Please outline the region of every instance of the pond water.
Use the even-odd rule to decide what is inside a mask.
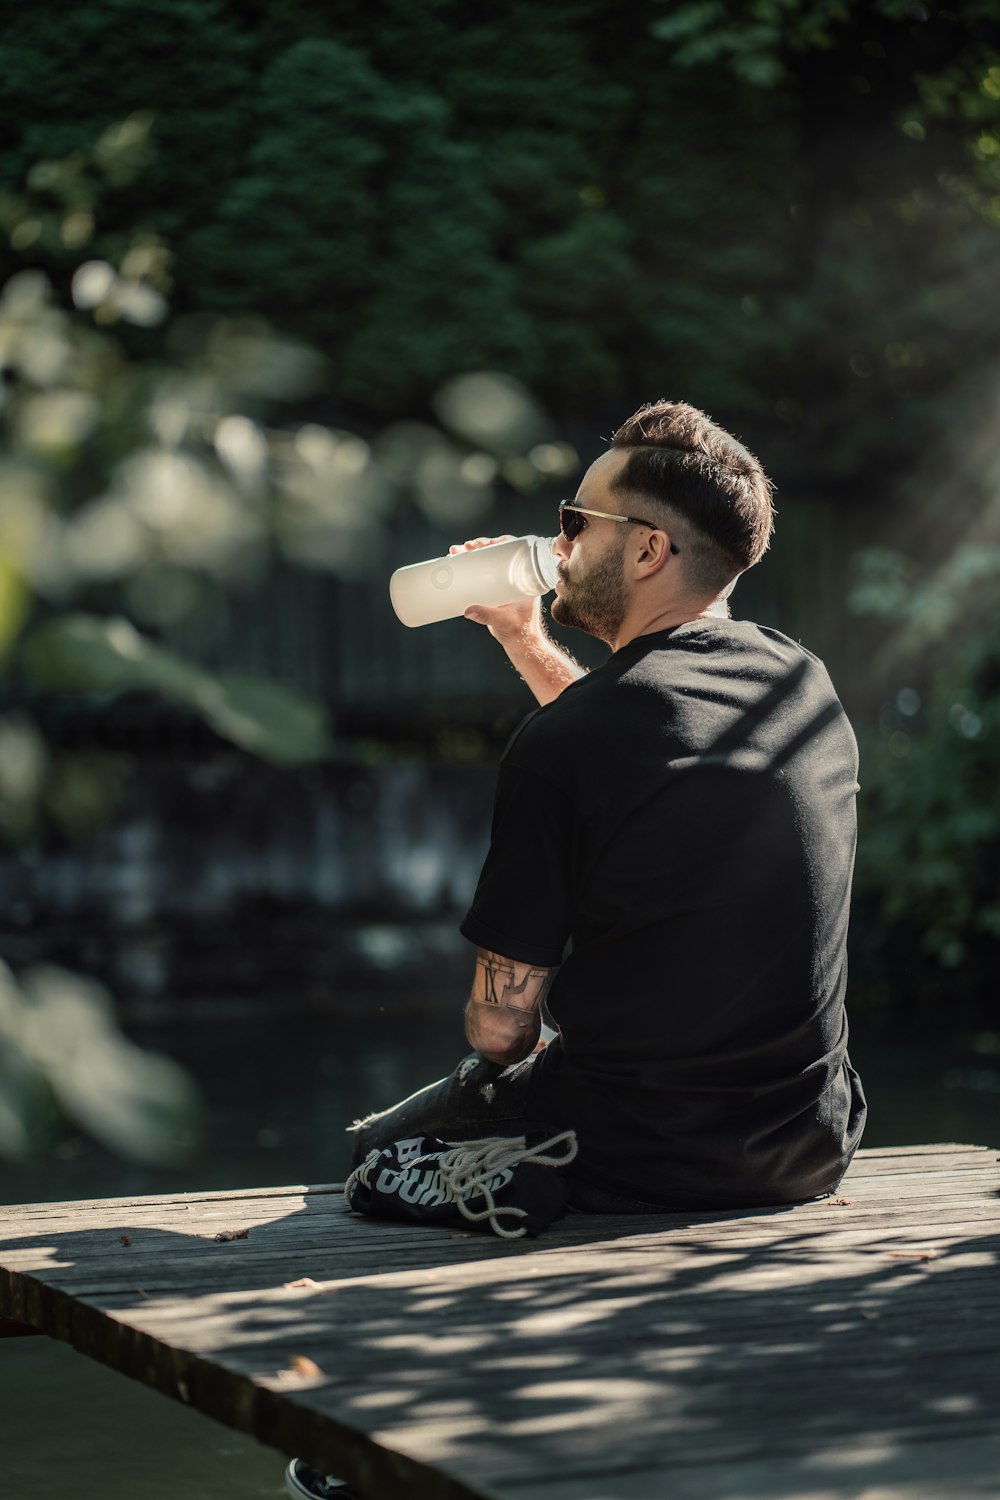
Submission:
[[[131,1025],[132,1036],[183,1061],[201,1085],[206,1101],[204,1140],[184,1167],[154,1169],[120,1161],[69,1128],[60,1130],[32,1164],[0,1165],[0,1193],[6,1203],[342,1180],[348,1166],[344,1127],[359,1114],[385,1106],[447,1070],[462,1053],[460,1009],[449,1002],[408,1014],[397,1000],[373,998],[345,1019],[270,1008],[248,1014],[224,1013],[186,1001],[187,1023]],[[52,1340],[0,1340],[0,1409],[4,1414],[3,1495],[15,1500],[39,1500],[67,1490],[80,1500],[126,1495],[137,1500],[275,1500],[283,1493],[281,1455],[97,1366]],[[1000,1037],[981,1031],[947,1043],[929,1036],[899,1041],[887,1033],[856,1024],[851,1055],[864,1080],[871,1109],[866,1146],[954,1140],[1000,1146]]]
[[[421,1005],[419,1012],[408,1010],[397,995],[374,993],[344,1017],[266,1007],[248,1013],[186,1001],[181,1014],[189,1019],[129,1025],[131,1037],[182,1062],[199,1084],[206,1104],[202,1142],[183,1165],[161,1169],[124,1162],[69,1127],[62,1128],[32,1162],[0,1165],[0,1200],[9,1203],[343,1180],[350,1158],[345,1128],[357,1116],[388,1105],[449,1070],[464,1053],[460,1002]],[[947,1140],[1000,1145],[1000,1036],[982,1031],[942,1038],[926,1033],[901,1038],[861,1021],[853,1023],[851,1054],[866,1087],[870,1113],[864,1143],[867,1147]]]

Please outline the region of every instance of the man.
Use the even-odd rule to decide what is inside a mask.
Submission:
[[[373,1147],[425,1132],[452,1141],[573,1128],[580,1149],[571,1169],[571,1203],[588,1211],[629,1211],[786,1203],[834,1192],[858,1144],[865,1119],[864,1093],[846,1055],[846,937],[856,833],[857,752],[854,737],[822,663],[779,632],[728,618],[727,599],[738,576],[762,558],[773,528],[770,484],[756,458],[701,412],[666,400],[642,408],[613,435],[611,447],[588,470],[574,500],[560,507],[559,575],[551,617],[605,641],[613,655],[588,675],[547,637],[539,603],[467,610],[496,637],[540,704],[506,746],[498,778],[491,845],[463,932],[478,948],[465,1028],[474,1053],[449,1078],[356,1125],[356,1162]],[[559,1034],[539,1049],[543,998]]]
[[[600,1209],[789,1202],[834,1191],[858,1143],[865,1116],[863,1094],[846,1057],[846,934],[855,842],[856,745],[825,670],[814,656],[776,631],[720,617],[738,575],[762,558],[773,528],[770,486],[758,460],[701,412],[679,402],[646,406],[624,424],[561,512],[560,565],[552,617],[606,641],[614,654],[588,675],[545,635],[539,602],[466,612],[491,630],[542,705],[516,732],[501,761],[490,850],[463,933],[479,947],[466,1018],[467,1039],[493,1070],[464,1063],[453,1077],[357,1127],[357,1153],[422,1130],[453,1140],[520,1132],[526,1124],[576,1129],[580,1148],[572,1176],[577,1205]],[[560,1034],[537,1054],[543,997]]]

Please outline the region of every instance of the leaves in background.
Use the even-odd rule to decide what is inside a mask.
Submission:
[[[118,1155],[155,1165],[181,1161],[196,1140],[201,1106],[196,1088],[182,1068],[167,1057],[138,1048],[118,1031],[109,994],[100,985],[54,966],[34,966],[16,977],[0,962],[0,1155],[15,1159],[28,1157],[53,1114],[53,1099],[66,1118]]]
[[[145,638],[124,618],[104,619],[79,612],[50,619],[32,630],[23,644],[20,661],[25,672],[37,686],[57,691],[115,696],[128,691],[153,692],[201,716],[217,733],[275,765],[295,766],[323,759],[331,752],[331,742],[324,711],[292,690],[276,682],[235,675],[215,675]]]

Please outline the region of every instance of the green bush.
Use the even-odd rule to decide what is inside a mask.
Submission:
[[[908,981],[916,991],[934,992],[943,986],[963,998],[986,1000],[993,995],[1000,950],[1000,778],[997,773],[1000,732],[1000,544],[966,542],[931,572],[922,573],[899,553],[882,549],[865,552],[851,605],[858,614],[880,617],[885,632],[875,666],[885,694],[877,726],[862,736],[862,789],[857,892],[874,912],[880,941],[888,951],[918,951],[923,961],[909,971]]]

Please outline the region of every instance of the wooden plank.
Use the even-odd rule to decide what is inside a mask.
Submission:
[[[224,1275],[228,1284],[279,1286],[301,1274],[313,1274],[321,1262],[329,1279],[357,1267],[359,1250],[371,1251],[371,1225],[365,1222],[344,1244],[337,1241],[338,1228],[352,1229],[359,1221],[330,1219],[313,1235],[284,1226],[272,1237],[266,1225],[256,1225],[246,1240],[219,1246],[210,1235],[185,1235],[151,1225],[137,1226],[131,1218],[118,1225],[72,1234],[72,1262],[48,1262],[48,1243],[60,1237],[64,1245],[70,1242],[67,1234],[40,1237],[47,1243],[6,1250],[2,1259],[9,1272],[45,1271],[46,1285],[69,1287],[81,1295],[121,1287],[166,1288]],[[712,1246],[735,1253],[746,1247],[771,1251],[776,1259],[806,1258],[819,1247],[827,1256],[843,1245],[876,1254],[914,1246],[918,1238],[928,1248],[972,1233],[993,1220],[990,1203],[964,1198],[939,1205],[923,1200],[914,1207],[869,1212],[864,1204],[828,1210],[826,1216],[799,1220],[724,1222],[706,1226],[671,1228],[670,1244],[678,1254],[687,1246],[702,1247],[710,1234]],[[379,1246],[365,1258],[379,1276],[423,1261],[472,1260],[525,1253],[521,1245],[504,1246],[484,1236],[450,1234],[383,1226]],[[656,1218],[656,1228],[635,1234],[636,1219],[628,1222],[633,1232],[623,1241],[621,1226],[596,1226],[560,1234],[560,1253],[568,1256],[577,1245],[596,1247],[606,1239],[616,1247],[616,1256],[660,1247],[664,1221]]]
[[[733,1500],[850,1500],[988,1500],[996,1500],[1000,1470],[1000,1438],[974,1435],[955,1442],[915,1441],[899,1451],[890,1437],[869,1439],[862,1444],[838,1444],[803,1455],[774,1454],[732,1464],[726,1473],[726,1489],[719,1488],[719,1471],[715,1466],[634,1468],[620,1467],[588,1475],[584,1491],[575,1475],[563,1479],[548,1477],[541,1483],[528,1480],[510,1486],[508,1493],[520,1500],[608,1500]]]
[[[920,1497],[928,1474],[912,1459],[915,1445],[946,1455],[972,1496],[997,1452],[995,1390],[1000,1383],[1000,1219],[995,1151],[957,1146],[862,1153],[844,1183],[841,1198],[787,1208],[615,1219],[572,1216],[537,1243],[505,1243],[465,1232],[378,1224],[350,1215],[334,1187],[259,1190],[0,1209],[0,1312],[34,1323],[86,1352],[278,1447],[339,1471],[379,1496],[502,1496],[562,1500],[702,1500],[731,1495],[846,1497],[867,1464],[881,1494]],[[246,1240],[214,1241],[226,1228],[249,1228]]]
[[[211,1205],[203,1209],[175,1200],[159,1200],[154,1206],[133,1203],[81,1205],[73,1212],[61,1204],[49,1215],[12,1209],[0,1210],[0,1243],[23,1239],[29,1229],[42,1236],[73,1232],[82,1246],[85,1235],[128,1227],[138,1231],[147,1225],[157,1230],[167,1213],[175,1230],[208,1244],[221,1232],[249,1228],[252,1243],[254,1225],[265,1225],[273,1243],[283,1231],[294,1238],[324,1234],[331,1215],[340,1220],[337,1231],[338,1243],[350,1237],[372,1249],[370,1225],[352,1216],[344,1220],[341,1196],[319,1196],[311,1189],[303,1189],[296,1195],[273,1201],[247,1197],[236,1212],[231,1207],[220,1213]],[[654,1215],[629,1222],[676,1226],[682,1223],[721,1232],[727,1224],[739,1227],[770,1223],[780,1226],[791,1217],[797,1225],[825,1222],[841,1211],[843,1197],[850,1204],[902,1214],[952,1201],[988,1211],[982,1188],[996,1178],[993,1160],[986,1169],[936,1174],[932,1181],[922,1177],[881,1175],[870,1180],[852,1176],[836,1198],[790,1207],[756,1210]],[[593,1235],[595,1227],[605,1221],[571,1214],[558,1228],[559,1236]],[[387,1244],[404,1237],[411,1244],[426,1242],[427,1229],[415,1226],[386,1226]]]
[[[336,1199],[342,1196],[343,1183],[286,1185],[237,1190],[207,1190],[193,1193],[112,1197],[88,1203],[76,1201],[0,1205],[0,1226],[6,1218],[26,1219],[34,1216],[50,1223],[62,1210],[76,1221],[83,1215],[119,1210],[131,1206],[141,1211],[154,1210],[165,1204],[194,1209],[215,1203],[227,1208],[284,1198],[299,1198],[307,1194],[315,1200],[327,1197]],[[851,1185],[856,1188],[860,1180],[886,1174],[903,1175],[918,1171],[969,1168],[983,1172],[1000,1157],[1000,1151],[994,1148],[947,1143],[866,1149],[858,1153],[850,1169]],[[814,1205],[795,1205],[796,1213]]]

